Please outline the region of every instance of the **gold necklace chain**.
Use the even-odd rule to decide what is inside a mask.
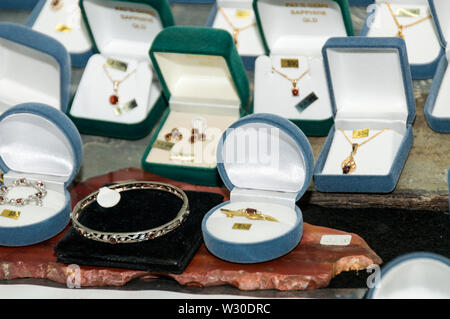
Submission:
[[[343,161],[341,166],[343,171],[343,174],[351,174],[356,168],[356,163],[354,159],[354,155],[355,156],[358,149],[365,144],[369,142],[384,132],[385,131],[390,129],[386,128],[385,128],[363,142],[358,144],[359,143],[353,143],[347,135],[343,129],[339,129],[342,133],[346,139],[351,145],[352,147],[352,151],[350,155]]]
[[[431,14],[421,19],[416,21],[409,24],[404,25],[400,24],[389,2],[386,2],[387,5],[391,15],[392,16],[397,27],[398,31],[396,36],[400,37],[404,39],[404,35],[403,33],[404,29],[414,26],[423,22],[431,18],[432,16]]]
[[[109,79],[113,84],[113,91],[114,93],[110,96],[109,100],[111,105],[116,105],[120,103],[120,99],[118,94],[118,90],[121,83],[122,83],[127,79],[133,74],[136,72],[136,69],[128,73],[125,77],[120,80],[114,80],[109,72],[107,68],[106,62],[103,66],[105,73]]]
[[[291,82],[293,86],[292,91],[293,96],[298,96],[300,92],[297,86],[298,81],[302,79],[308,72],[309,74],[309,68],[298,77],[296,78],[291,78],[285,74],[278,70],[274,67],[272,65],[272,70],[274,71]]]
[[[238,47],[239,49],[239,44],[238,39],[237,39],[240,33],[241,32],[247,29],[256,25],[256,22],[254,22],[246,26],[239,28],[234,25],[231,20],[227,15],[222,7],[219,7],[219,10],[227,22],[233,30],[233,38],[237,49]]]

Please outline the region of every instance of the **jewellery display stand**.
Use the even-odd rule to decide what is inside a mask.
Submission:
[[[19,179],[25,179],[30,183],[42,182],[45,188],[46,193],[40,206],[30,203],[24,206],[15,206],[8,204],[0,204],[0,209],[3,213],[0,217],[0,246],[23,246],[30,245],[47,240],[60,232],[68,225],[71,208],[71,198],[67,189],[78,172],[82,161],[82,145],[81,138],[75,126],[65,114],[53,107],[37,103],[26,103],[11,108],[0,116],[0,168],[4,173],[4,185],[9,186]],[[24,198],[37,191],[26,187],[18,186],[11,188],[7,195],[13,198]],[[5,217],[4,212],[8,210],[17,212],[18,219]]]
[[[182,273],[196,253],[202,243],[202,238],[200,230],[203,216],[212,207],[223,201],[223,196],[213,193],[194,191],[186,191],[189,204],[189,214],[180,226],[162,236],[136,243],[121,243],[113,244],[101,242],[85,238],[72,227],[56,245],[55,250],[59,262],[70,264],[75,263],[81,265],[111,267],[159,272]],[[121,201],[113,208],[104,208],[95,202],[86,207],[80,218],[84,225],[97,229],[106,231],[123,232],[135,231],[162,225],[175,217],[182,204],[182,200],[170,193],[156,190],[131,189],[122,193]]]
[[[353,37],[329,39],[323,49],[323,54],[335,121],[317,161],[314,173],[314,181],[316,189],[323,192],[389,193],[395,188],[413,143],[412,123],[415,117],[415,102],[405,43],[401,38],[379,38]],[[349,173],[344,170],[343,163],[352,151],[352,146],[349,141],[356,144],[356,154],[352,154],[356,165],[353,172]],[[365,135],[356,137],[352,134],[363,130],[367,131]]]
[[[63,44],[71,55],[71,62],[73,67],[84,67],[90,57],[93,53],[92,44],[90,39],[84,22],[82,19],[78,0],[60,0],[60,6],[55,7],[50,0],[40,0],[34,8],[26,22],[25,25],[36,31],[43,33],[57,40]]]
[[[432,12],[434,20],[438,29],[443,46],[445,49],[445,53],[440,59],[426,103],[425,108],[425,117],[430,127],[437,132],[444,133],[450,133],[450,111],[448,107],[450,96],[448,88],[450,85],[450,76],[448,70],[448,60],[450,55],[446,40],[450,38],[450,26],[449,22],[450,2],[439,0],[432,0],[430,3],[430,8]]]
[[[0,114],[17,104],[33,102],[46,104],[65,112],[69,102],[70,80],[71,76],[70,57],[66,49],[57,41],[45,35],[23,26],[11,23],[0,23],[0,56],[3,61],[8,61],[0,70]]]
[[[382,267],[381,275],[379,279],[379,283],[374,287],[370,288],[367,294],[367,299],[446,299],[450,298],[450,291],[448,288],[450,284],[450,259],[442,255],[428,252],[414,252],[398,257]]]
[[[32,9],[35,7],[39,0],[1,0],[0,3],[0,8],[11,9],[20,9],[27,10]]]
[[[254,113],[272,113],[288,119],[301,128],[304,133],[309,136],[326,136],[333,122],[332,113],[321,53],[321,48],[327,39],[334,36],[344,36],[353,34],[349,9],[346,1],[338,1],[326,0],[317,2],[321,7],[303,8],[301,2],[294,1],[290,7],[286,6],[283,0],[260,0],[254,2],[254,9],[267,54],[257,58],[255,65],[254,92]],[[307,98],[312,93],[319,99],[309,104],[300,111],[296,106]],[[307,70],[307,74],[294,85],[291,80],[297,78]],[[285,23],[275,25],[274,21],[281,21]],[[298,91],[293,95],[293,86]]]
[[[238,263],[256,263],[271,260],[286,254],[297,246],[302,237],[303,229],[302,213],[296,203],[306,191],[311,182],[314,160],[311,145],[301,130],[289,121],[276,115],[266,114],[253,114],[245,117],[234,123],[222,136],[217,153],[219,173],[225,185],[230,191],[230,200],[214,208],[205,215],[202,224],[202,229],[205,245],[212,254],[227,261]],[[276,221],[266,220],[258,220],[241,216],[229,217],[221,209],[237,210],[249,208],[254,209]]]
[[[255,15],[252,6],[252,0],[218,0],[214,5],[209,16],[206,26],[225,30],[234,36],[237,43],[237,49],[247,70],[254,70],[256,58],[264,53],[264,47],[256,24]]]
[[[148,0],[137,1],[95,0],[82,0],[80,4],[81,10],[94,46],[95,54],[89,59],[68,114],[72,119],[81,133],[128,139],[137,139],[148,135],[161,116],[166,107],[158,81],[154,79],[152,67],[148,55],[148,51],[155,36],[165,27],[173,24],[173,18],[168,1]],[[112,59],[122,65],[127,64],[124,69],[119,70],[105,65],[108,59]],[[117,114],[118,107],[123,109],[132,102],[134,108]],[[115,95],[115,102],[110,101]]]
[[[434,76],[439,60],[444,51],[440,42],[439,36],[433,19],[427,19],[417,24],[416,23],[430,15],[430,9],[427,0],[375,0],[375,9],[369,12],[361,32],[361,36],[374,37],[394,37],[400,31],[392,14],[389,8],[390,5],[399,23],[403,28],[402,32],[406,45],[413,79],[426,79]],[[410,17],[407,10],[399,11],[401,9],[409,9],[413,13]]]
[[[156,38],[150,51],[150,56],[157,75],[162,85],[164,94],[169,105],[158,126],[142,159],[143,168],[158,175],[195,184],[214,186],[219,183],[217,168],[216,153],[218,142],[225,129],[248,111],[250,97],[248,80],[241,60],[237,52],[230,34],[223,30],[200,27],[170,27],[161,32]],[[194,123],[197,119],[202,123],[204,139],[192,142]],[[158,143],[165,143],[174,132],[182,133],[180,138],[169,139],[169,148],[157,147]]]

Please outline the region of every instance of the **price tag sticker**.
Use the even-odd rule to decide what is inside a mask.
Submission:
[[[352,236],[350,235],[323,235],[320,240],[320,244],[326,246],[348,246],[351,242]]]
[[[232,228],[232,229],[239,230],[247,230],[247,231],[251,229],[252,224],[240,223],[235,223]]]
[[[352,135],[353,139],[355,139],[364,138],[369,136],[369,129],[361,129],[359,130],[353,130],[353,134]]]
[[[236,10],[236,17],[239,18],[249,18],[251,14],[251,11],[249,10]]]

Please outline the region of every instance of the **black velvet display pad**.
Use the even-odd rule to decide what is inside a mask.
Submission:
[[[131,269],[162,273],[182,273],[190,262],[203,241],[201,229],[201,223],[204,215],[211,209],[223,201],[223,196],[219,194],[193,191],[186,191],[190,208],[190,214],[182,225],[165,235],[154,239],[138,243],[120,244],[110,244],[96,241],[85,238],[71,227],[56,246],[55,251],[58,261],[68,264],[72,264]],[[87,227],[101,231],[116,232],[130,232],[149,229],[167,223],[176,216],[182,204],[182,200],[167,192],[154,190],[134,190],[121,192],[121,199],[118,205],[112,208],[104,209],[95,202],[91,204],[80,214],[79,221]]]

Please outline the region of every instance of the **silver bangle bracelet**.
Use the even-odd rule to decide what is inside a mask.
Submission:
[[[94,192],[86,197],[77,204],[71,214],[72,225],[77,232],[84,237],[93,240],[111,244],[131,243],[135,243],[153,239],[160,237],[172,231],[181,225],[190,213],[188,199],[185,193],[180,189],[172,185],[154,182],[124,182],[107,187],[118,192],[121,192],[133,190],[148,189],[168,192],[180,198],[183,202],[182,206],[177,215],[174,219],[160,226],[151,229],[133,232],[104,232],[88,228],[78,221],[80,214],[86,207],[96,201],[99,191]]]

